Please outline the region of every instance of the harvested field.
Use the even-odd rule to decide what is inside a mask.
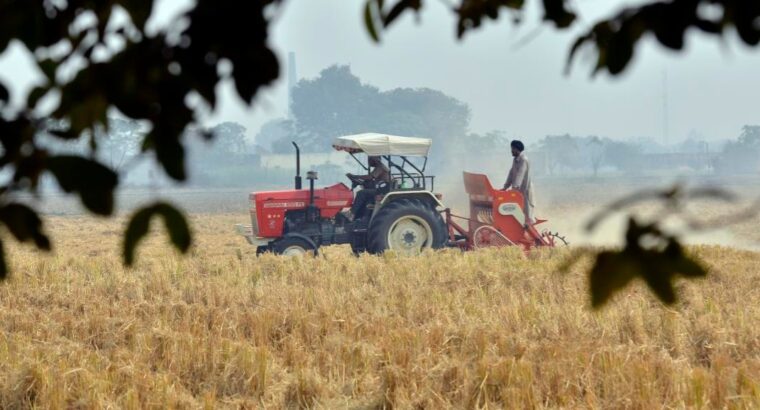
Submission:
[[[638,283],[600,311],[590,311],[582,264],[564,276],[555,271],[567,251],[524,254],[511,248],[473,252],[442,251],[407,260],[390,255],[353,257],[345,247],[330,248],[320,257],[300,260],[269,256],[254,258],[253,249],[231,234],[231,224],[245,220],[245,213],[192,215],[197,242],[189,256],[181,258],[166,245],[160,231],[141,244],[137,266],[126,270],[120,263],[120,236],[124,220],[108,221],[75,216],[51,217],[46,224],[57,245],[54,254],[42,255],[26,247],[10,246],[7,252],[14,274],[0,289],[0,407],[5,408],[170,408],[228,407],[233,408],[494,408],[507,407],[562,408],[757,408],[760,404],[760,306],[756,303],[760,281],[760,254],[718,246],[696,246],[689,249],[712,268],[707,280],[679,284],[682,301],[672,309],[663,307]]]

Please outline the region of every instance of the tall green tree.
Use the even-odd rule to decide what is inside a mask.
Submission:
[[[364,83],[350,71],[350,67],[334,65],[325,69],[314,79],[302,80],[293,91],[292,109],[296,131],[295,139],[313,151],[325,151],[330,150],[332,139],[337,136],[365,132],[377,132],[410,136],[432,137],[440,145],[465,136],[469,126],[470,110],[466,104],[439,91],[425,88],[398,88],[383,92],[376,87]]]

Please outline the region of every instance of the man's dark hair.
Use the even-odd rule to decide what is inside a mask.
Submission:
[[[525,148],[524,144],[521,141],[517,140],[513,140],[510,145],[511,145],[512,148],[516,148],[518,151],[523,152]]]

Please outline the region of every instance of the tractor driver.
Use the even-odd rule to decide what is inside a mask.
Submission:
[[[526,225],[531,225],[535,222],[533,218],[534,204],[533,200],[534,198],[531,179],[529,162],[523,152],[525,148],[523,143],[518,140],[513,140],[510,145],[513,158],[513,162],[506,181],[503,187],[504,190],[513,189],[518,191],[524,196],[525,204],[524,208],[525,220]]]
[[[350,221],[357,217],[361,217],[368,204],[372,202],[377,194],[385,189],[383,188],[377,188],[378,184],[385,183],[387,188],[391,182],[391,174],[387,166],[383,164],[379,156],[368,156],[368,163],[371,168],[369,174],[365,175],[345,174],[350,179],[364,181],[365,188],[357,192],[355,199],[351,208],[347,213],[343,213]]]

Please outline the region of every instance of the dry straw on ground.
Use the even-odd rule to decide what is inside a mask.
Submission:
[[[717,247],[691,248],[713,268],[708,280],[680,285],[682,303],[671,310],[663,307],[638,285],[615,299],[610,307],[598,312],[589,311],[582,266],[563,277],[554,271],[564,252],[535,253],[528,257],[512,249],[463,253],[447,250],[412,259],[351,256],[345,248],[334,248],[319,258],[300,260],[252,256],[252,249],[230,234],[230,226],[239,216],[194,216],[198,242],[189,258],[179,258],[157,235],[142,244],[137,267],[125,271],[118,256],[120,224],[73,217],[53,219],[49,225],[59,249],[47,258],[22,247],[9,251],[15,276],[0,289],[0,408],[196,408],[200,407],[303,408],[607,408],[706,407],[755,408],[760,406],[760,311],[757,300],[760,254]]]

